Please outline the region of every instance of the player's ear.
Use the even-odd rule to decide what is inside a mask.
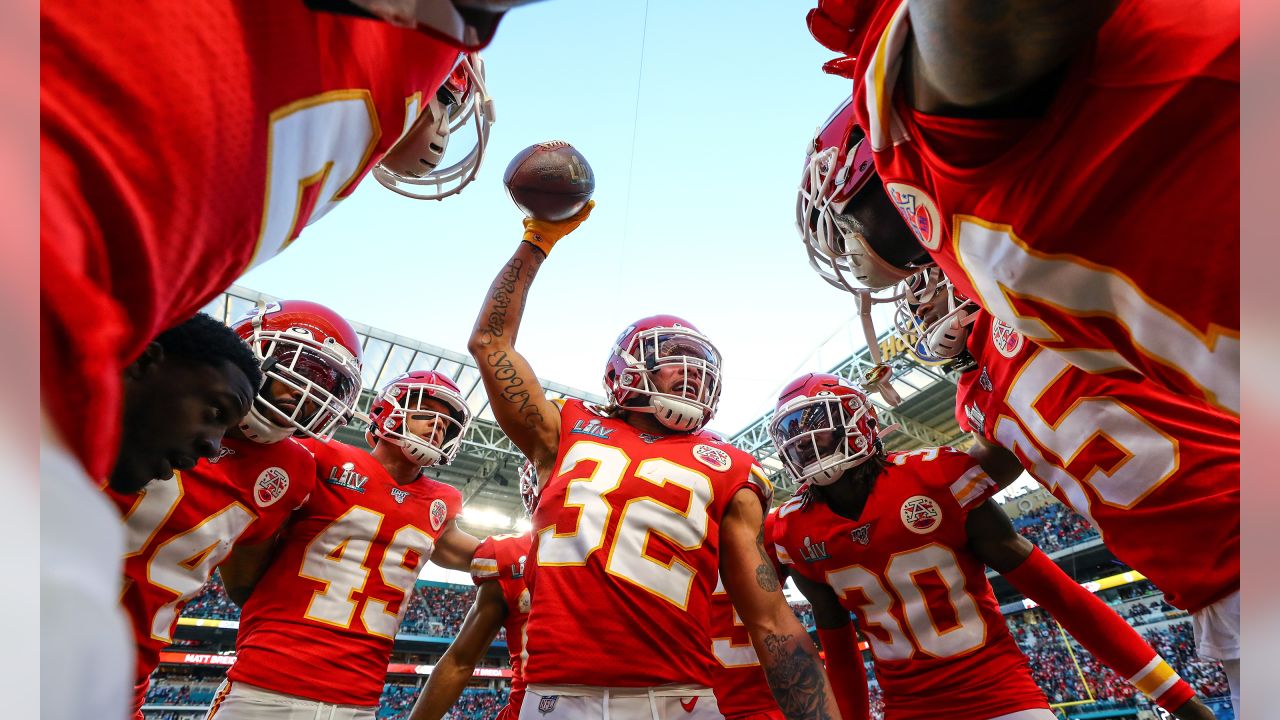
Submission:
[[[147,345],[139,356],[129,365],[125,369],[125,378],[133,380],[138,380],[156,371],[163,362],[165,357],[164,348],[158,342],[152,342]]]

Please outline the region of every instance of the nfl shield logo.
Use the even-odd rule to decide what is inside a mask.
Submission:
[[[545,715],[553,711],[558,701],[558,696],[546,696],[539,699],[538,710],[541,714]]]

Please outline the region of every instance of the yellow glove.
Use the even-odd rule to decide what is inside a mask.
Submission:
[[[544,255],[549,255],[552,248],[560,239],[572,232],[590,215],[595,204],[593,199],[586,204],[582,210],[569,218],[556,222],[547,221],[526,217],[523,222],[525,229],[523,240],[532,244],[543,251]]]

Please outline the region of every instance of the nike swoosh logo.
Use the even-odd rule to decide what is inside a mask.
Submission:
[[[688,702],[682,699],[679,701],[681,706],[686,713],[692,712],[697,703],[699,698],[695,696]]]

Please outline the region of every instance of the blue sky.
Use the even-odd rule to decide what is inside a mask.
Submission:
[[[506,195],[500,179],[508,161],[519,150],[538,141],[564,139],[579,147],[595,170],[597,207],[589,222],[555,248],[534,285],[517,345],[542,377],[597,393],[606,356],[616,335],[634,319],[661,312],[683,315],[717,343],[725,358],[724,395],[713,428],[731,434],[771,407],[777,390],[801,370],[826,369],[862,345],[860,335],[841,329],[853,314],[852,298],[829,287],[810,269],[794,225],[794,206],[805,150],[815,129],[850,91],[850,82],[820,72],[830,54],[810,38],[803,19],[813,0],[762,1],[551,0],[510,12],[485,56],[496,115],[487,159],[476,181],[459,196],[432,203],[401,198],[368,178],[352,196],[306,231],[284,255],[244,276],[238,284],[281,297],[322,301],[354,320],[462,352],[481,301],[493,277],[519,242],[522,216]],[[819,360],[810,357],[834,332],[835,341]]]

